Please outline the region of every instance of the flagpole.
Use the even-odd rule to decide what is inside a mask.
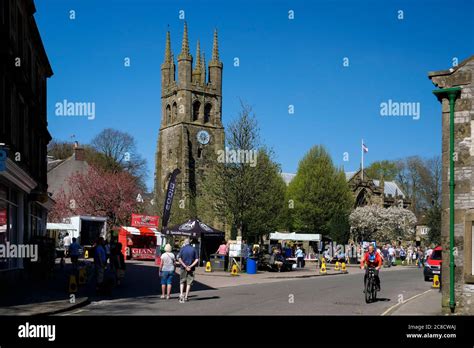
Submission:
[[[364,158],[363,139],[361,141],[361,180],[363,181],[364,165]]]

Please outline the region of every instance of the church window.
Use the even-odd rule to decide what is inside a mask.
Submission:
[[[166,119],[168,124],[171,124],[171,110],[170,105],[167,105],[166,108]]]
[[[211,114],[212,110],[212,106],[211,104],[207,104],[205,105],[204,114],[204,122],[206,123],[210,122]]]
[[[172,116],[173,122],[176,122],[177,120],[177,106],[176,101],[174,104],[173,102],[172,111]]]
[[[199,101],[195,101],[193,104],[193,121],[197,121],[199,118],[199,112],[201,104]]]
[[[198,148],[198,159],[202,158],[202,148]]]

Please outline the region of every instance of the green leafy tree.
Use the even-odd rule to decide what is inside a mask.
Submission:
[[[368,167],[365,170],[366,173],[370,178],[378,180],[384,177],[384,180],[390,181],[394,181],[399,171],[396,161],[381,160],[383,161],[378,161],[374,162]]]
[[[204,195],[196,198],[199,216],[205,216],[210,221],[218,220],[226,224],[234,234],[241,235],[245,239],[259,240],[263,234],[275,231],[278,226],[278,221],[284,206],[285,185],[280,175],[280,168],[272,159],[272,153],[260,145],[258,125],[255,117],[250,107],[242,103],[242,109],[237,119],[230,124],[226,133],[226,149],[233,151],[251,151],[255,156],[255,161],[251,163],[240,161],[235,162],[224,160],[222,156],[216,155],[216,162],[211,173],[204,179]]]
[[[296,176],[291,182],[288,189],[288,198],[294,201],[294,210],[292,214],[294,221],[294,229],[309,233],[321,233],[332,237],[339,238],[349,231],[341,231],[340,228],[347,228],[345,222],[353,204],[353,198],[346,181],[344,172],[334,166],[331,158],[326,149],[322,146],[313,146],[300,162],[298,168]]]

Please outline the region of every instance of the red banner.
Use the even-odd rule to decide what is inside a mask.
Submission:
[[[131,226],[136,227],[151,227],[158,228],[159,222],[159,217],[157,216],[151,216],[135,214],[132,214],[132,219]]]

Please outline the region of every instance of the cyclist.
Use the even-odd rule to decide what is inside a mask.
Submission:
[[[363,270],[366,264],[367,266],[364,278],[364,293],[365,291],[366,284],[368,273],[369,268],[374,268],[374,272],[376,283],[377,291],[380,291],[380,285],[379,270],[382,266],[383,263],[382,258],[379,253],[376,252],[373,245],[369,245],[368,250],[365,254],[362,260],[360,266]]]

